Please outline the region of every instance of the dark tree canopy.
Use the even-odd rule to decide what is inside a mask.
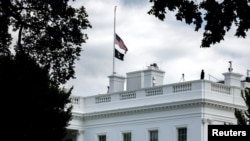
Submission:
[[[88,16],[83,6],[78,9],[73,7],[68,4],[69,0],[1,0],[0,3],[0,53],[11,54],[11,47],[15,49],[15,53],[20,52],[24,53],[37,61],[40,66],[46,68],[50,71],[51,82],[57,84],[63,84],[71,78],[74,78],[74,66],[75,60],[79,59],[80,53],[82,50],[81,45],[88,39],[87,34],[83,34],[83,29],[92,28],[87,18]],[[13,40],[12,33],[16,31],[17,37],[16,42],[11,46]]]
[[[65,135],[68,124],[71,119],[72,115],[71,111],[72,107],[70,104],[70,97],[72,88],[67,91],[54,85],[49,82],[49,75],[47,69],[41,69],[37,63],[29,57],[25,55],[17,54],[15,57],[11,56],[0,56],[0,82],[2,115],[1,125],[2,129],[2,133],[3,138],[7,138],[12,141],[18,140],[27,141],[61,141]],[[14,137],[12,132],[10,131],[14,129],[16,130]]]
[[[153,15],[161,20],[164,20],[167,13],[166,11],[176,12],[176,19],[180,21],[184,21],[188,24],[192,24],[195,25],[195,31],[198,31],[204,25],[204,29],[203,38],[201,42],[201,47],[209,47],[213,44],[219,43],[220,41],[224,39],[225,34],[229,31],[234,24],[236,26],[235,37],[241,37],[246,38],[246,33],[250,27],[250,15],[249,17],[250,9],[250,0],[191,0],[151,0],[149,1],[154,4],[148,12],[148,14]]]
[[[250,88],[245,88],[242,92],[241,94],[244,100],[247,107],[247,110],[244,111],[239,109],[235,109],[235,114],[234,112],[236,119],[237,117],[237,123],[240,125],[250,125]]]

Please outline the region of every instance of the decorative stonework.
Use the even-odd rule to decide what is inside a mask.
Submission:
[[[170,110],[187,108],[194,107],[202,107],[202,106],[219,109],[230,110],[234,110],[235,106],[234,108],[233,105],[228,105],[228,106],[211,101],[190,101],[192,102],[184,103],[174,103],[162,104],[151,106],[140,107],[125,109],[121,110],[123,109],[108,111],[107,111],[95,113],[91,113],[83,115],[83,117],[86,121],[87,120],[95,119],[112,117],[119,116],[128,115],[144,113],[153,112],[163,111]]]
[[[96,103],[102,103],[111,102],[111,96],[109,95],[104,95],[100,96],[97,96],[96,99]]]
[[[79,105],[80,103],[80,97],[71,97],[71,103],[75,105]]]
[[[157,88],[151,87],[153,88],[149,88],[145,90],[146,92],[146,96],[153,96],[162,95],[163,93],[163,88],[161,87],[155,87]]]
[[[180,83],[182,84],[177,84],[173,86],[173,93],[177,93],[182,92],[191,91],[192,89],[192,83]]]
[[[134,99],[136,98],[136,91],[129,91],[131,92],[126,92],[120,93],[120,100]]]
[[[75,119],[79,120],[84,119],[83,115],[74,115],[74,112],[72,115],[73,120],[74,119]]]
[[[232,87],[221,84],[216,83],[212,83],[211,86],[211,91],[223,94],[230,94],[228,95],[232,94],[229,92],[231,92],[231,88]]]

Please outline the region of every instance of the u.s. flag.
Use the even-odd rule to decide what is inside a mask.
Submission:
[[[121,38],[116,34],[115,35],[115,44],[117,44],[121,49],[125,50],[125,54],[128,50],[125,44]]]

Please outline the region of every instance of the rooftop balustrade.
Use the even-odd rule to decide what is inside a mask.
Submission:
[[[241,93],[242,88],[233,86],[226,85],[219,83],[214,82],[207,80],[197,80],[193,81],[189,81],[159,86],[144,88],[132,91],[124,91],[112,93],[104,94],[99,94],[91,96],[83,97],[78,97],[72,96],[73,112],[78,113],[90,113],[117,109],[138,107],[166,103],[177,102],[200,99],[207,100],[219,101],[225,103],[231,103],[243,106],[244,104],[243,100],[240,93]]]

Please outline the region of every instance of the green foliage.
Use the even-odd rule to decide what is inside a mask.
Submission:
[[[48,71],[40,68],[34,60],[24,55],[17,54],[15,57],[9,56],[0,56],[0,80],[1,96],[4,104],[2,105],[3,109],[2,126],[3,138],[8,138],[8,140],[19,140],[30,141],[34,140],[39,141],[60,141],[64,136],[66,132],[66,128],[68,124],[71,119],[71,112],[72,106],[70,106],[70,96],[72,88],[67,91],[61,88],[56,85],[50,83]],[[12,130],[15,130],[15,135],[13,136]]]
[[[65,135],[68,124],[72,117],[70,101],[70,97],[72,89],[66,90],[59,86],[71,78],[74,78],[74,66],[75,62],[79,57],[82,50],[81,45],[88,39],[87,35],[82,32],[91,26],[87,18],[88,16],[83,6],[77,9],[68,5],[69,0],[1,0],[0,3],[0,87],[1,92],[3,112],[2,125],[3,138],[11,140],[40,141],[61,141]],[[12,130],[15,130],[15,136],[13,136]]]
[[[88,16],[83,6],[78,9],[68,5],[68,0],[5,0],[0,2],[0,52],[5,52],[10,53],[10,44],[12,41],[11,33],[16,32],[18,36],[16,44],[14,43],[14,48],[16,53],[21,52],[36,60],[39,65],[49,70],[51,79],[49,80],[55,84],[63,84],[71,78],[74,78],[75,71],[74,70],[74,63],[79,57],[82,50],[81,45],[88,39],[87,34],[83,34],[83,29],[92,28],[87,18]]]
[[[250,125],[250,88],[245,88],[244,92],[243,90],[241,94],[243,98],[248,109],[246,111],[238,109],[235,109],[235,116],[237,119],[237,123],[240,125]]]
[[[165,20],[166,10],[173,12],[176,12],[176,19],[180,21],[184,20],[187,24],[191,24],[195,25],[195,31],[198,31],[204,24],[204,29],[203,38],[201,42],[201,47],[209,47],[213,44],[219,43],[220,41],[224,39],[225,34],[230,30],[234,23],[237,29],[234,36],[246,38],[246,33],[250,27],[250,15],[249,17],[250,9],[249,0],[205,0],[201,1],[187,0],[151,0],[149,1],[154,4],[148,12],[148,14],[153,15],[161,20]]]

